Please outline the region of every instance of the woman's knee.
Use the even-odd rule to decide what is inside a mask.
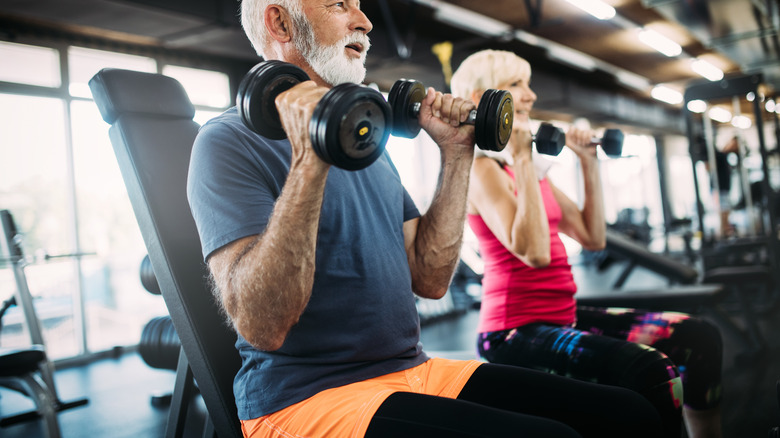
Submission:
[[[639,344],[627,343],[620,347],[618,352],[614,354],[604,371],[607,375],[603,380],[635,391],[647,396],[652,395],[651,399],[666,400],[676,409],[682,407],[683,397],[682,381],[679,370],[671,360],[664,354],[656,349]]]

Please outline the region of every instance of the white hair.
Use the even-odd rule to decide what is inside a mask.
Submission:
[[[241,0],[241,24],[248,38],[254,49],[259,56],[263,56],[264,50],[268,41],[267,34],[264,23],[264,11],[268,6],[273,4],[278,5],[287,10],[295,24],[298,25],[301,20],[305,20],[303,9],[302,0]]]

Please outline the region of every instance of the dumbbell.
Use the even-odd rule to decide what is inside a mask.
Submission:
[[[508,91],[490,89],[485,91],[476,109],[471,111],[464,124],[473,124],[475,128],[475,139],[478,147],[484,150],[499,151],[503,150],[507,143],[511,134],[514,114],[512,96]],[[408,138],[413,138],[419,133],[420,127],[418,117],[421,103],[426,94],[426,90],[422,83],[414,80],[400,79],[394,83],[388,96],[393,116],[392,131],[393,135]]]
[[[390,106],[379,91],[361,85],[349,83],[338,85],[329,90],[316,105],[309,124],[309,133],[314,150],[323,161],[347,170],[359,170],[371,164],[383,153],[389,134],[392,114]],[[278,95],[309,78],[305,71],[292,64],[276,60],[269,60],[258,63],[244,77],[239,85],[236,101],[237,110],[244,124],[258,134],[273,140],[280,140],[287,137],[274,101]]]
[[[565,144],[565,134],[561,128],[552,125],[548,123],[541,123],[537,132],[534,138],[538,152],[542,154],[551,155],[555,156],[559,155]],[[603,138],[595,137],[591,139],[591,144],[596,145],[600,144],[606,155],[613,158],[621,156],[624,137],[624,135],[620,129],[606,129]]]

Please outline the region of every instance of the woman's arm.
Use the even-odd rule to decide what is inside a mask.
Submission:
[[[570,199],[551,183],[551,187],[555,198],[562,210],[562,218],[559,224],[559,230],[579,242],[586,250],[602,250],[606,244],[606,224],[604,214],[604,207],[598,159],[596,155],[596,147],[590,144],[593,133],[589,130],[570,129],[566,135],[568,147],[578,155],[582,169],[585,199],[581,209]]]
[[[531,157],[531,133],[524,129],[514,129],[508,146],[514,159],[513,168],[515,174],[514,183],[507,177],[507,173],[491,158],[483,157],[476,159],[472,169],[472,182],[468,197],[470,205],[476,210],[496,237],[506,248],[527,265],[534,267],[544,267],[550,263],[550,238],[549,225],[542,198],[538,179]]]

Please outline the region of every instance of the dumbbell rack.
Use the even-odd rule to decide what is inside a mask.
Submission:
[[[25,258],[20,244],[21,240],[11,214],[8,210],[0,210],[0,220],[3,232],[0,241],[0,254],[7,255],[8,259],[4,260],[12,269],[17,287],[15,297],[16,303],[22,311],[27,328],[33,345],[40,345],[46,347],[42,332],[42,326],[33,305],[33,298],[30,292],[24,269],[27,262]],[[88,399],[84,398],[66,402],[61,401],[57,393],[54,378],[54,366],[48,357],[40,367],[41,378],[48,387],[54,397],[54,408],[57,412],[84,405],[88,403]],[[37,411],[30,411],[0,419],[0,426],[6,426],[39,418]]]

